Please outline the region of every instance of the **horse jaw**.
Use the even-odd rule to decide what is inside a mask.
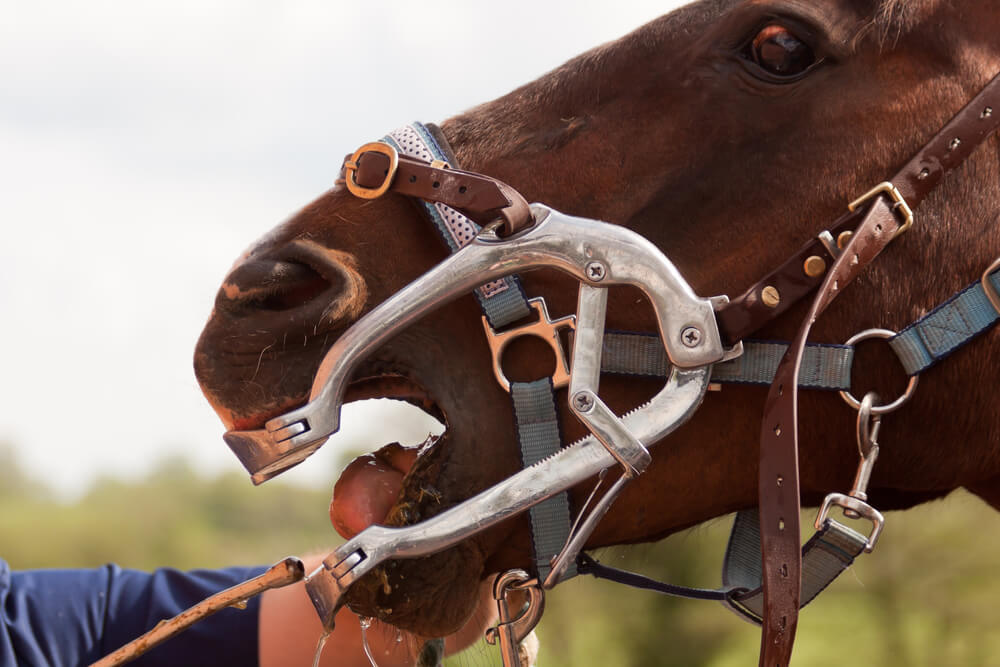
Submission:
[[[319,198],[255,245],[236,263],[219,292],[214,310],[195,349],[195,371],[204,394],[228,429],[251,430],[307,401],[315,372],[329,347],[360,317],[445,257],[444,248],[409,203],[392,197],[364,204],[339,188]],[[331,517],[342,532],[353,532],[371,520],[399,526],[438,514],[516,471],[515,439],[504,396],[494,378],[476,302],[471,295],[447,305],[389,340],[356,370],[344,402],[374,397],[399,399],[416,406],[446,425],[446,432],[409,467],[386,511],[385,486],[376,475],[365,485],[342,484],[331,509],[368,504],[380,507],[352,523]],[[509,522],[458,547],[426,559],[388,563],[357,583],[348,599],[351,607],[362,615],[373,616],[422,636],[437,637],[458,629],[473,611],[487,556],[507,543],[527,552],[527,543],[506,539],[512,528]],[[371,233],[371,224],[388,221],[376,236]],[[386,448],[380,441],[369,448],[384,455]],[[351,295],[365,295],[361,305]]]

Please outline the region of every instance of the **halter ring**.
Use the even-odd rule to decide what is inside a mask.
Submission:
[[[919,375],[911,375],[907,386],[903,394],[890,403],[871,407],[871,415],[883,415],[893,412],[903,406],[912,396],[918,383]],[[845,346],[852,346],[859,342],[873,338],[890,339],[896,336],[898,333],[887,329],[874,328],[860,331],[845,342]],[[848,391],[844,390],[839,392],[846,403],[855,410],[860,410],[861,402]]]

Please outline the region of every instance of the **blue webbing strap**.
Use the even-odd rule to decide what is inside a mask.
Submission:
[[[899,357],[908,375],[915,375],[929,368],[998,322],[1000,315],[989,300],[981,282],[976,282],[955,295],[926,315],[904,329],[892,339],[889,344]],[[987,277],[995,291],[1000,291],[1000,270]]]
[[[665,377],[669,371],[670,365],[660,338],[656,335],[628,333],[605,333],[602,353],[602,371],[606,373]],[[746,340],[744,344],[744,354],[737,358],[713,366],[711,380],[715,382],[768,385],[772,382],[778,365],[787,347],[786,343]],[[800,386],[828,390],[850,390],[854,348],[849,346],[808,343],[802,363],[799,378]]]
[[[764,600],[761,578],[762,560],[760,550],[759,519],[757,509],[740,512],[736,515],[726,552],[723,568],[723,586],[731,592],[726,601],[726,605],[754,624],[761,624]],[[804,607],[851,565],[856,557],[864,551],[868,541],[867,537],[829,518],[824,524],[802,548],[802,593],[799,607]]]
[[[548,378],[533,382],[511,384],[511,393],[518,438],[521,450],[522,464],[526,467],[558,451],[562,445],[553,387]],[[571,527],[568,494],[563,492],[531,508],[529,512],[535,567],[542,580],[549,574],[551,561],[568,539]],[[474,293],[491,327],[498,329],[529,316],[532,312],[518,277],[510,275],[477,288]],[[417,121],[391,132],[384,140],[402,154],[426,161],[437,160],[455,164],[454,156],[444,149],[427,127]],[[443,204],[421,201],[421,206],[453,253],[471,241],[481,228],[461,213]],[[575,576],[576,568],[572,564],[561,580]]]
[[[512,382],[511,393],[514,410],[523,466],[528,467],[550,456],[558,451],[562,441],[551,379],[546,378],[530,382]],[[544,581],[551,570],[551,561],[561,550],[569,538],[571,522],[568,493],[562,492],[530,508],[529,513],[532,529],[535,564],[539,578]],[[560,580],[562,581],[575,576],[577,567],[572,563]]]
[[[528,316],[531,312],[519,280],[514,274],[479,287],[474,292],[491,326],[500,328]],[[383,140],[398,150],[401,154],[427,161],[436,160],[453,163],[455,157],[445,152],[429,130],[421,123],[415,122],[394,131]],[[421,206],[453,253],[471,241],[479,231],[480,226],[447,205],[420,200]]]

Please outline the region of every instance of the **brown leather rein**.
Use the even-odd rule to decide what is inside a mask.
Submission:
[[[727,344],[737,343],[772,320],[819,287],[806,317],[782,361],[768,393],[760,435],[759,504],[763,566],[764,609],[760,661],[761,667],[784,667],[789,664],[796,629],[801,591],[800,500],[798,465],[797,381],[803,353],[812,324],[855,277],[913,222],[913,212],[949,171],[962,163],[1000,124],[1000,75],[992,80],[892,177],[850,205],[850,210],[814,239],[716,314],[721,335]],[[362,198],[374,198],[390,192],[446,204],[484,225],[493,223],[499,234],[506,237],[534,224],[526,200],[508,184],[482,174],[452,169],[440,162],[429,163],[396,154],[383,143],[366,144],[345,160],[342,177],[350,192]]]

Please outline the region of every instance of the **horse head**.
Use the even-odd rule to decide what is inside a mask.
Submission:
[[[440,123],[440,133],[464,169],[490,175],[561,211],[627,226],[659,246],[699,295],[739,294],[835,219],[850,200],[887,178],[1000,69],[1000,11],[973,0],[848,0],[800,1],[701,0],[578,57],[526,86]],[[227,275],[195,354],[196,373],[206,395],[228,429],[253,429],[307,401],[314,376],[327,350],[352,324],[447,256],[447,250],[411,202],[394,194],[371,200],[357,198],[338,184],[253,245]],[[438,514],[520,469],[509,396],[496,382],[478,305],[471,296],[448,303],[389,340],[358,368],[345,398],[393,397],[415,404],[445,423],[447,431],[415,459],[389,447],[368,461],[403,479],[399,495],[342,481],[331,508],[339,530],[351,535],[384,512],[352,524],[352,510],[369,501],[387,506],[386,524],[404,525]],[[920,208],[919,221],[817,324],[813,339],[839,343],[868,326],[900,328],[977,276],[1000,247],[997,141],[990,140]],[[647,471],[629,485],[587,543],[589,547],[653,540],[716,516],[756,505],[762,388],[736,386],[708,396],[694,418],[657,447]],[[1000,361],[997,345],[935,369],[901,419],[891,421],[870,495],[882,508],[903,508],[966,485],[995,502],[1000,498],[1000,422],[980,375]],[[527,520],[520,516],[436,555],[381,568],[351,589],[351,608],[428,637],[452,631],[468,616],[482,577],[530,562]],[[831,490],[846,488],[855,470],[852,413],[833,395],[806,392],[802,397],[801,489],[804,501],[815,503]],[[640,293],[627,287],[611,291],[607,328],[655,332],[652,309]],[[527,294],[544,296],[553,315],[576,311],[576,283],[544,269],[523,276]],[[906,378],[883,347],[858,360],[859,381],[894,395]],[[515,380],[546,376],[552,363],[547,352],[526,343],[507,350],[503,370]],[[643,402],[659,386],[654,380],[608,377],[601,393],[618,413]],[[760,332],[760,338],[791,338],[804,313],[797,307]],[[584,435],[584,428],[561,406],[565,441]],[[960,441],[965,447],[942,456],[937,442]],[[574,488],[571,504],[579,509],[591,486]],[[961,401],[945,403],[956,386],[963,387]]]

